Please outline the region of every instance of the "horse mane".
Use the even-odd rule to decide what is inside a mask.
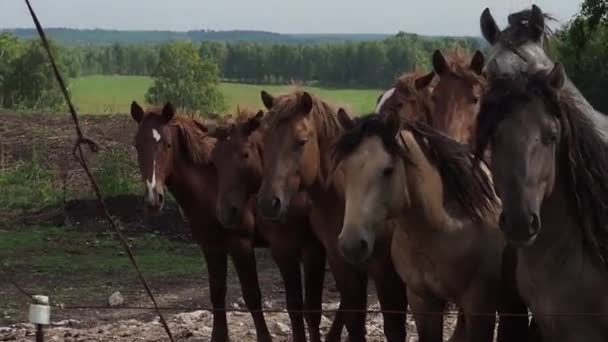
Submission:
[[[534,97],[540,97],[550,113],[559,120],[562,131],[559,155],[559,170],[565,175],[567,190],[573,196],[567,196],[575,210],[577,218],[584,230],[583,234],[584,242],[594,250],[606,266],[608,266],[608,182],[606,178],[608,171],[608,146],[605,142],[589,117],[578,108],[576,100],[563,91],[555,91],[548,83],[546,70],[528,74],[523,73],[515,76],[499,78],[493,81],[482,101],[478,121],[478,136],[475,154],[478,158],[487,145],[496,127],[508,112],[509,104],[514,101],[529,100]]]
[[[512,50],[516,51],[516,48],[524,44],[532,39],[530,27],[530,19],[532,15],[532,9],[526,9],[521,11],[513,13],[508,16],[508,20],[509,26],[500,32],[499,37],[499,41]],[[555,18],[546,13],[542,13],[545,20],[545,25],[541,28],[543,33],[543,37],[542,41],[544,42],[554,34],[547,24],[547,21],[555,21]]]
[[[446,60],[448,64],[453,75],[461,79],[466,81],[470,84],[479,84],[483,87],[487,86],[487,81],[484,76],[478,74],[470,68],[471,62],[471,55],[462,47],[457,46],[448,51],[446,56]]]
[[[319,142],[319,149],[322,154],[331,149],[333,143],[343,130],[337,116],[337,109],[315,95],[308,93],[314,102],[310,113],[317,135]],[[264,121],[265,128],[270,129],[274,128],[280,123],[302,113],[298,109],[298,105],[305,91],[297,85],[291,85],[289,92],[275,96],[275,102],[272,107],[265,116]],[[330,170],[322,155],[321,158],[322,182],[327,183],[328,181]]]
[[[195,119],[182,115],[176,114],[173,118],[170,123],[172,126],[177,128],[177,131],[180,138],[181,147],[190,161],[196,164],[204,164],[209,162],[213,150],[215,146],[216,140],[212,135],[208,133],[206,125]]]
[[[444,190],[444,203],[453,202],[458,203],[468,217],[477,222],[483,220],[484,215],[495,207],[497,201],[488,175],[480,168],[473,168],[474,157],[470,152],[466,145],[461,144],[445,135],[423,122],[409,120],[402,123],[402,129],[411,132],[426,157],[437,169],[441,177]],[[380,138],[386,151],[393,156],[400,156],[408,165],[414,165],[406,146],[401,146],[391,130],[382,117],[376,114],[370,114],[357,120],[354,127],[343,134],[333,147],[333,160],[335,165],[352,153],[366,137],[375,136]]]

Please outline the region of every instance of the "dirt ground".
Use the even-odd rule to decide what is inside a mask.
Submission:
[[[31,158],[34,145],[49,167],[67,172],[79,169],[70,154],[75,134],[70,118],[66,115],[44,115],[0,114],[0,167],[4,169],[23,159]],[[131,309],[110,310],[106,308],[71,310],[54,307],[52,313],[53,326],[46,329],[46,341],[168,341],[154,312]],[[206,272],[189,277],[161,279],[151,284],[159,305],[186,308],[177,312],[165,312],[173,333],[178,341],[209,341],[212,323],[211,315],[208,311],[187,309],[192,308],[210,307]],[[144,220],[139,209],[139,198],[134,196],[117,196],[108,201],[110,210],[122,223],[151,231],[159,231],[171,238],[188,239],[188,230],[175,207],[169,207],[163,216]],[[11,216],[21,224],[48,224],[59,225],[68,222],[76,222],[91,229],[108,229],[101,219],[96,201],[78,199],[69,201],[61,208],[51,207]],[[86,136],[90,137],[103,148],[110,149],[118,145],[127,146],[131,144],[135,126],[129,115],[88,115],[80,118]],[[259,275],[265,309],[285,309],[284,290],[279,273],[267,251],[259,250],[257,254]],[[255,330],[249,313],[231,312],[228,316],[231,340],[236,341],[255,341]],[[0,326],[0,341],[34,341],[33,326],[27,323],[13,322],[4,322],[4,326]],[[287,315],[283,313],[265,314],[268,326],[277,341],[289,341],[290,325]],[[228,275],[228,286],[227,305],[232,308],[244,308],[239,283],[234,270],[230,267]],[[126,306],[151,306],[150,301],[135,280],[133,288],[123,293]],[[382,320],[378,314],[369,314],[367,322],[367,332],[369,341],[383,341]],[[323,308],[331,310],[338,307],[338,298],[331,274],[327,272]],[[379,309],[374,288],[370,285],[368,302],[370,310]],[[408,341],[417,341],[413,322],[410,315],[407,322]],[[0,279],[0,288],[5,289],[10,296],[20,296],[5,279]],[[332,315],[323,315],[322,328],[325,333],[331,323]],[[454,324],[454,317],[447,317],[445,333],[447,338]],[[82,174],[74,173],[72,183],[86,185]],[[84,300],[79,304],[100,306],[100,302],[88,302]],[[53,286],[57,286],[57,279],[53,279]],[[0,219],[7,214],[0,212]],[[44,288],[46,284],[37,284]]]

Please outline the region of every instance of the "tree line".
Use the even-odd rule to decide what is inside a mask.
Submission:
[[[349,87],[387,87],[399,73],[419,68],[429,69],[432,52],[436,49],[448,50],[456,46],[470,51],[484,48],[476,38],[432,38],[403,33],[382,40],[338,42],[312,45],[302,44],[276,44],[249,42],[221,42],[207,41],[200,43],[186,41],[156,44],[66,45],[51,44],[62,70],[70,78],[94,74],[151,76],[156,81],[147,94],[148,101],[173,98],[185,109],[215,112],[224,108],[223,97],[217,86],[220,81],[255,83],[284,83],[294,80]],[[553,57],[563,63],[570,78],[597,109],[608,113],[608,69],[605,64],[608,59],[608,0],[586,0],[575,18],[557,32],[549,47]],[[10,33],[0,33],[0,105],[5,108],[20,109],[55,109],[63,104],[43,50],[37,40],[21,39]]]

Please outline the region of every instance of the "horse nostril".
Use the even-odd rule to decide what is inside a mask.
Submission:
[[[161,207],[164,202],[164,195],[162,194],[158,194],[159,207],[160,205]]]
[[[501,213],[499,216],[499,226],[503,231],[506,227],[507,221],[507,217],[505,213]]]
[[[230,206],[229,209],[229,214],[232,218],[233,217],[237,216],[238,210],[235,206]]]
[[[366,254],[368,250],[368,244],[366,240],[362,239],[361,238],[360,245],[360,249],[362,253]]]
[[[530,214],[529,231],[530,235],[533,236],[537,234],[540,230],[541,225],[539,217],[537,214],[532,214],[531,216]]]
[[[278,197],[274,197],[271,202],[271,204],[272,208],[276,211],[280,210],[281,202],[279,198]]]

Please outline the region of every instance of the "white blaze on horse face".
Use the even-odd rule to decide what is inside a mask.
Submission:
[[[152,179],[150,180],[146,180],[146,183],[149,197],[150,196],[152,196],[154,189],[156,185],[156,179],[155,175],[156,163],[154,159],[153,164],[153,170]]]
[[[375,109],[375,113],[380,113],[380,111],[385,102],[390,98],[391,98],[395,91],[395,88],[391,88],[383,94]]]
[[[160,141],[161,137],[159,133],[156,129],[152,129],[152,135],[155,141],[158,142]]]

